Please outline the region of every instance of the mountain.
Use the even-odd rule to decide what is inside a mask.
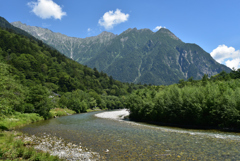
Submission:
[[[24,31],[9,24],[4,18],[0,17],[0,114],[8,114],[14,111],[25,112],[30,113],[35,112],[48,119],[50,108],[60,107],[64,108],[67,107],[77,112],[86,112],[86,109],[98,107],[104,109],[124,108],[125,95],[130,94],[133,90],[141,88],[146,88],[142,85],[132,84],[119,82],[106,74],[90,68],[79,63],[67,57],[56,50],[51,48],[43,42],[33,37]],[[104,41],[99,34],[98,39]]]
[[[73,60],[68,58],[56,50],[54,50],[38,40],[39,41],[32,40],[30,36],[20,29],[13,26],[4,19],[0,17],[0,62],[7,64],[13,67],[16,75],[21,80],[22,84],[28,86],[40,84],[51,87],[54,92],[61,92],[59,93],[70,92],[79,89],[86,91],[91,89],[100,94],[106,93],[109,94],[112,86],[114,86],[113,89],[117,89],[115,92],[121,95],[126,93],[127,88],[128,90],[128,85],[115,80],[108,76],[104,73],[80,64]]]
[[[86,39],[70,37],[50,31],[50,30],[37,27],[28,26],[19,22],[12,22],[13,25],[22,29],[45,42],[49,45],[55,48],[67,56],[75,60],[92,68],[96,67],[100,71],[106,72],[108,75],[112,75],[114,79],[125,82],[144,83],[148,84],[165,85],[176,83],[181,79],[187,80],[191,77],[195,79],[201,79],[204,74],[211,76],[221,72],[222,71],[230,72],[231,69],[215,61],[210,55],[197,45],[183,42],[168,29],[162,28],[158,32],[153,32],[148,29],[129,29],[118,35],[108,32],[104,32],[97,36],[85,38]]]
[[[19,22],[15,22],[11,23],[13,25],[21,29],[26,31],[35,37],[39,39],[53,47],[66,55],[66,56],[75,60],[82,64],[86,64],[87,60],[92,58],[99,50],[103,50],[104,47],[107,46],[111,39],[112,39],[117,36],[112,33],[108,32],[102,32],[100,35],[83,39],[79,38],[71,37],[69,37],[60,33],[55,33],[50,30],[39,27],[31,26],[29,26],[18,21]]]

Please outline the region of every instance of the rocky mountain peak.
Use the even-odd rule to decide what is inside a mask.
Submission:
[[[165,28],[162,28],[160,29],[155,33],[158,34],[166,34],[172,38],[176,40],[181,40],[169,30]]]
[[[101,38],[105,37],[112,38],[116,37],[117,35],[114,34],[110,32],[104,31],[102,33],[96,36],[96,37]]]

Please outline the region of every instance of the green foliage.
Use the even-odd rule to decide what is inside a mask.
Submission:
[[[3,115],[7,115],[12,113],[14,109],[15,110],[19,110],[21,105],[24,101],[25,96],[26,92],[25,94],[26,87],[25,89],[21,84],[16,81],[15,82],[14,76],[10,73],[12,69],[11,66],[8,65],[3,63],[0,63],[0,70],[1,68],[0,77],[0,116]]]
[[[102,105],[104,105],[100,108],[104,109],[106,108],[109,109],[120,109],[125,108],[125,98],[124,96],[120,97],[112,96],[104,96],[100,97],[102,98],[102,103],[103,101]]]
[[[67,107],[69,109],[73,110],[78,113],[82,112],[86,112],[87,109],[92,107],[94,106],[95,108],[96,104],[96,100],[93,98],[87,93],[81,90],[77,90],[75,91],[66,93],[62,96],[61,97],[59,101],[60,107],[64,108]]]
[[[39,114],[45,118],[47,118],[49,112],[51,108],[52,106],[53,108],[53,103],[51,99],[52,98],[49,98],[50,93],[47,88],[41,85],[36,85],[30,88],[29,87],[29,92],[30,91],[27,98],[27,103],[32,104],[34,108],[33,107],[33,111],[28,110],[30,111],[28,112],[34,112]]]
[[[177,124],[200,126],[211,126],[225,128],[240,128],[240,80],[238,79],[234,80],[234,79],[226,81],[213,81],[209,80],[205,75],[201,81],[188,80],[191,82],[185,82],[181,80],[178,85],[173,85],[166,87],[163,89],[154,87],[147,89],[137,91],[132,94],[127,101],[126,107],[130,110],[130,118],[137,120],[150,121],[154,121],[166,123]]]

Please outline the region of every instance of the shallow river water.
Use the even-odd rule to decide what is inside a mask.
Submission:
[[[98,118],[93,115],[100,112],[93,112],[91,113],[86,113],[67,116],[31,124],[19,129],[21,131],[33,135],[41,136],[45,133],[60,137],[70,142],[77,144],[81,143],[82,146],[84,146],[101,155],[102,160],[158,160],[240,160],[240,133],[231,133],[207,130],[189,130],[178,128],[165,127],[122,121]]]

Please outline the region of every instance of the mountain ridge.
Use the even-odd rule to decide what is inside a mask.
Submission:
[[[107,73],[108,75],[112,75],[114,79],[124,82],[144,83],[151,84],[162,85],[160,84],[166,85],[176,83],[181,79],[187,80],[191,77],[195,79],[201,79],[204,74],[211,76],[221,72],[223,70],[230,73],[231,69],[215,61],[209,54],[196,44],[185,43],[168,29],[162,28],[156,32],[154,32],[149,29],[144,29],[130,28],[118,35],[105,31],[98,35],[93,37],[72,39],[71,37],[56,37],[56,33],[52,33],[48,35],[49,39],[44,41],[45,37],[40,35],[39,38],[49,45],[57,49],[64,54],[80,63]],[[31,31],[34,27],[27,26],[22,24],[12,23],[14,25],[34,35]],[[35,35],[39,31],[35,31]]]

